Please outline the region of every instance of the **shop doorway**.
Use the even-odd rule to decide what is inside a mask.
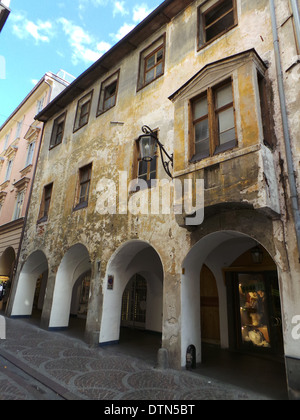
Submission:
[[[204,237],[194,245],[183,262],[181,284],[181,297],[182,303],[181,310],[183,327],[181,331],[182,345],[182,366],[186,366],[186,356],[188,347],[192,345],[196,348],[197,371],[211,377],[244,386],[284,398],[286,391],[286,375],[283,355],[280,294],[278,285],[279,281],[275,262],[265,248],[248,235],[234,231],[221,231],[212,233]],[[220,347],[209,341],[218,329],[208,324],[212,321],[208,314],[213,304],[219,309]],[[200,315],[206,324],[200,326]],[[218,294],[209,290],[217,288]],[[258,345],[251,344],[251,339]],[[241,313],[249,317],[241,317]],[[199,275],[203,283],[199,282]],[[205,332],[210,328],[210,333]],[[208,313],[203,317],[206,310]]]
[[[141,329],[145,329],[146,321],[147,295],[147,282],[145,278],[139,274],[135,274],[131,279],[128,284],[123,294],[122,301],[121,323],[121,327],[127,327]]]
[[[48,271],[46,271],[38,276],[36,280],[36,284],[33,301],[32,312],[32,316],[36,319],[40,319],[42,315],[42,312],[44,303],[47,284],[48,275]]]
[[[89,295],[90,291],[91,273],[90,269],[89,271],[80,276],[77,280],[73,288],[71,306],[70,312],[72,317],[81,319],[86,320],[88,311]]]
[[[14,249],[12,247],[8,247],[3,253],[0,259],[0,311],[5,312],[7,304],[9,299],[11,286],[11,279],[16,257]]]
[[[238,271],[234,272],[227,272],[226,276],[228,295],[228,305],[230,324],[230,347],[239,351],[256,353],[269,355],[283,356],[283,342],[281,308],[277,272],[273,271],[257,272]]]
[[[216,280],[213,274],[209,268],[204,264],[200,276],[200,305],[201,309],[200,313],[201,335],[202,343],[207,343],[215,345],[220,346],[220,325],[219,302],[218,290]]]
[[[118,351],[156,362],[157,352],[161,346],[162,334],[163,306],[163,268],[160,257],[154,248],[146,242],[138,240],[133,240],[125,243],[115,252],[107,266],[106,279],[104,286],[104,295],[100,333],[100,345],[111,346],[118,345]]]

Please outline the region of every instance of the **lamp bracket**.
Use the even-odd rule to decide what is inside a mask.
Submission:
[[[161,158],[162,164],[164,168],[165,171],[170,178],[174,178],[173,177],[170,170],[170,164],[173,168],[173,154],[171,155],[168,154],[163,145],[159,140],[157,136],[153,130],[149,127],[149,126],[145,125],[142,128],[142,132],[149,135],[149,134],[153,137],[154,137],[160,149]],[[164,156],[162,155],[166,156],[168,160],[164,160]]]

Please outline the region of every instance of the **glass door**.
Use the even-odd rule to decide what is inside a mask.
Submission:
[[[237,273],[236,283],[235,284],[238,310],[237,311],[238,345],[241,349],[264,352],[283,353],[281,312],[280,297],[278,284],[277,273],[267,272],[265,273]]]
[[[270,320],[268,308],[267,293],[267,289],[263,274],[246,274],[238,274],[238,291],[240,318],[240,337],[242,348],[271,348],[271,341]]]
[[[122,300],[121,325],[134,328],[145,328],[146,318],[146,312],[147,290],[147,283],[145,279],[140,275],[136,274],[129,282],[124,292]]]

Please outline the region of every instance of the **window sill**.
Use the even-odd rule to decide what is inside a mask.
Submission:
[[[229,28],[225,30],[215,37],[207,42],[201,45],[199,45],[199,41],[198,40],[198,45],[197,52],[199,52],[209,46],[216,41],[224,37],[224,35],[225,35],[233,29],[238,26],[238,23],[235,24]]]
[[[147,83],[143,84],[140,84],[137,88],[137,92],[138,92],[146,87],[150,85],[154,82],[161,78],[163,75],[164,77],[164,73],[163,73],[157,77],[156,78],[152,80]]]
[[[21,177],[23,177],[30,172],[31,172],[33,166],[32,163],[26,166],[20,171]]]
[[[61,142],[54,145],[50,145],[49,147],[49,151],[50,150],[54,149],[63,143]]]
[[[73,212],[77,211],[81,209],[86,208],[88,207],[88,203],[86,200],[85,202],[79,203],[73,208]]]
[[[129,196],[143,191],[148,191],[152,188],[156,188],[157,181],[159,181],[158,177],[153,179],[145,181],[147,183],[147,187],[146,185],[138,185],[138,183],[131,188],[128,192],[128,194]],[[135,178],[130,182],[135,181],[139,178]],[[153,185],[152,183],[153,180]]]
[[[37,221],[37,226],[39,224],[46,223],[48,220],[48,216],[45,216],[41,218]]]
[[[99,109],[97,112],[96,117],[98,117],[104,114],[116,106],[116,104],[113,105],[106,109],[102,110]]]
[[[182,176],[214,165],[216,164],[225,162],[230,160],[235,159],[248,154],[257,152],[261,150],[262,144],[259,143],[255,145],[241,148],[237,146],[237,147],[227,152],[218,154],[208,158],[195,162],[191,163],[190,161],[186,163],[186,168],[178,170],[175,169],[174,174],[174,178]]]
[[[213,156],[208,155],[210,154],[205,153],[194,155],[189,162],[189,163],[193,164],[204,160],[221,154],[227,152],[231,151],[236,148],[238,147],[237,142],[237,140],[235,140],[228,142],[229,143],[217,147]]]
[[[6,188],[7,188],[10,182],[10,179],[5,181],[0,185],[0,190],[2,191]]]
[[[87,124],[88,126],[88,122],[86,122],[86,123],[78,127],[74,127],[73,132],[74,133],[75,133],[81,129],[82,128],[86,126]]]

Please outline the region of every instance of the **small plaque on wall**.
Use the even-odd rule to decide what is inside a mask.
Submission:
[[[114,276],[112,275],[108,275],[107,288],[109,290],[113,290],[114,280]]]

